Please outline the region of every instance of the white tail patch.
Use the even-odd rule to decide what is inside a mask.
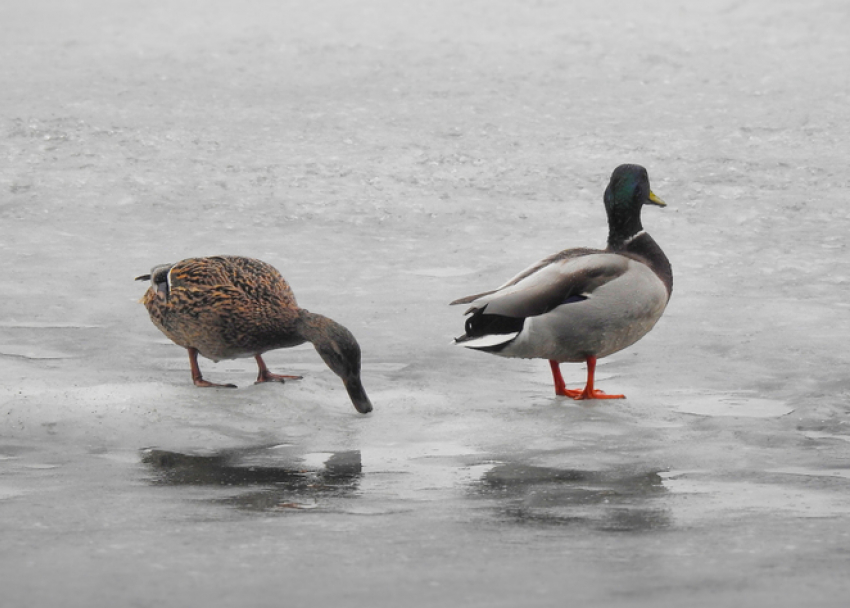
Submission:
[[[456,342],[456,344],[469,348],[474,349],[488,348],[500,345],[509,342],[518,336],[520,332],[514,332],[506,334],[492,334],[461,342]]]

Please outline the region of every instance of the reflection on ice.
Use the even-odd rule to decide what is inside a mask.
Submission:
[[[520,523],[556,525],[583,525],[606,531],[643,531],[667,527],[671,524],[668,509],[656,500],[667,493],[658,472],[587,471],[536,466],[514,463],[505,463],[492,468],[473,489],[478,496],[497,500],[500,505],[496,508],[509,518]]]
[[[362,471],[360,451],[350,451],[325,454],[321,466],[309,466],[308,461],[316,462],[309,453],[302,458],[277,458],[268,451],[280,452],[280,446],[225,450],[209,455],[198,455],[153,449],[143,450],[142,460],[153,472],[152,483],[156,485],[185,486],[263,487],[249,492],[244,492],[224,498],[216,497],[211,501],[251,511],[271,511],[279,509],[308,509],[317,507],[330,498],[351,495],[357,491]]]

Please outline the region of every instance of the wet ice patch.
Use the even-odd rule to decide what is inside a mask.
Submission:
[[[367,447],[362,450],[365,475],[363,485],[382,495],[393,495],[400,499],[423,501],[443,500],[454,494],[461,488],[476,480],[494,465],[489,463],[471,462],[481,457],[474,448],[449,442],[410,442]]]
[[[66,439],[79,434],[122,443],[126,441],[145,441],[145,429],[150,437],[159,437],[166,432],[160,425],[164,416],[180,421],[191,432],[197,433],[199,424],[192,412],[192,404],[206,401],[216,395],[193,395],[190,391],[161,383],[148,382],[144,383],[117,383],[88,386],[69,386],[61,388],[25,388],[4,395],[0,390],[0,413],[9,430],[19,437],[57,434]],[[218,408],[210,407],[209,424],[215,424]]]
[[[132,450],[121,450],[117,451],[110,451],[94,454],[98,458],[111,462],[127,465],[135,465],[139,460],[136,451]]]
[[[770,513],[798,517],[832,517],[850,514],[850,505],[840,496],[823,490],[782,483],[769,483],[765,481],[736,480],[732,481],[708,478],[706,473],[696,472],[671,471],[660,474],[664,486],[674,497],[679,496],[684,499],[698,497],[698,500],[675,500],[671,502],[675,519],[680,525],[710,521],[717,518],[726,519],[731,515],[744,516]],[[793,468],[778,470],[774,472],[795,474]],[[812,471],[800,468],[808,474]]]
[[[802,434],[806,437],[812,439],[825,439],[838,440],[848,442],[850,442],[850,436],[846,435],[838,435],[830,433],[817,431],[807,431]]]
[[[25,491],[14,487],[4,486],[0,486],[0,500],[4,500],[17,497],[25,494]]]
[[[767,472],[794,475],[820,477],[828,477],[850,479],[850,468],[838,469],[816,469],[804,467],[786,467],[788,468],[771,469]]]
[[[709,417],[736,417],[759,418],[772,418],[784,416],[795,410],[783,401],[762,398],[750,397],[741,394],[721,393],[711,393],[692,391],[681,391],[664,398],[664,403],[678,412]]]
[[[14,357],[33,360],[40,359],[67,359],[75,356],[59,350],[50,348],[30,345],[7,345],[0,345],[0,356]]]
[[[303,455],[302,460],[305,468],[310,469],[319,469],[324,467],[327,460],[333,456],[333,453],[329,452],[317,452],[313,453],[308,453]]]
[[[0,323],[0,328],[11,330],[22,330],[8,332],[6,339],[10,341],[0,345],[0,356],[12,357],[33,360],[56,359],[68,359],[77,356],[55,346],[60,340],[64,343],[76,344],[80,337],[78,330],[98,329],[103,326],[72,322],[45,322],[25,320],[26,321],[7,320]]]
[[[26,321],[1,321],[0,327],[7,328],[51,329],[90,329],[103,327],[100,325],[86,324],[70,322],[48,322]]]

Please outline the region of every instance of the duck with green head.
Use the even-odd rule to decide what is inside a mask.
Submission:
[[[464,335],[454,340],[459,345],[505,357],[548,359],[552,371],[556,394],[577,399],[608,399],[625,397],[605,393],[594,386],[596,361],[632,345],[652,329],[663,313],[672,293],[673,281],[671,265],[663,251],[641,225],[641,211],[644,204],[666,206],[651,190],[646,169],[638,165],[624,164],[614,170],[604,196],[609,228],[607,248],[603,250],[585,248],[569,249],[555,254],[533,265],[494,290],[455,300],[452,304],[470,304]],[[560,362],[586,362],[587,380],[584,389],[567,389],[560,371]]]

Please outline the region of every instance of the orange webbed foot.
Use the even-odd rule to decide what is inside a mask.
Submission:
[[[554,380],[556,395],[568,397],[577,400],[604,399],[623,399],[626,397],[622,394],[610,395],[594,387],[594,382],[596,363],[596,356],[588,356],[586,360],[587,364],[587,383],[583,390],[575,389],[567,389],[561,375],[558,363],[554,360],[550,360],[550,364]]]
[[[561,391],[556,390],[556,395],[567,397],[577,400],[604,399],[623,399],[626,397],[622,394],[614,395],[610,395],[598,389],[594,389],[589,392],[586,387],[585,389],[564,389]]]
[[[586,387],[584,390],[568,390],[568,396],[576,400],[607,399],[625,399],[625,395],[621,394],[608,394],[601,390],[597,389],[588,390]]]

